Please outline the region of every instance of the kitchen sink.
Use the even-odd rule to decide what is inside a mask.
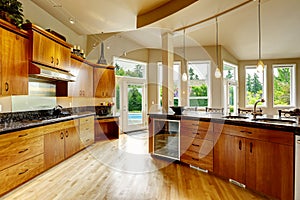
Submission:
[[[272,123],[285,124],[293,124],[297,122],[293,120],[282,119],[266,118],[255,118],[257,119],[252,119],[253,121],[262,122]]]
[[[222,118],[231,119],[248,119],[248,117],[247,116],[233,115],[227,115],[229,116],[225,116]]]

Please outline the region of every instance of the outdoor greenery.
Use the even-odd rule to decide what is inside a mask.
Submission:
[[[208,89],[206,84],[204,83],[203,83],[199,85],[194,85],[190,86],[190,97],[207,97],[207,91]],[[202,99],[198,98],[192,99],[194,98],[190,98],[190,106],[201,106],[203,107],[208,105],[208,99],[206,98]],[[195,74],[193,68],[189,68],[189,80],[200,80],[197,74]]]
[[[261,83],[257,74],[258,73],[254,73],[254,75],[252,76],[249,74],[247,74],[246,81],[247,100],[247,104],[250,105],[254,105],[254,104],[257,100],[262,98],[263,96],[263,83]]]
[[[126,72],[123,67],[119,66],[116,62],[115,67],[116,72],[115,74],[119,76],[123,76],[134,77],[143,78],[142,65],[137,64],[134,69],[134,71],[130,71],[129,68]]]
[[[290,85],[291,75],[290,68],[286,67],[286,68],[281,67],[283,68],[275,68],[276,71],[277,69],[278,75],[276,76],[274,76],[273,84],[274,90],[274,105],[290,105],[291,100],[290,97]]]
[[[138,89],[140,88],[140,86],[132,85],[131,84],[130,89],[128,92],[128,111],[133,112],[137,111],[141,111],[142,109],[142,96]]]

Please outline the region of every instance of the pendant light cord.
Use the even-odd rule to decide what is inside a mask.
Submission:
[[[216,16],[216,59],[217,69],[219,67],[218,58],[218,20]]]
[[[261,1],[259,0],[258,3],[258,22],[259,28],[258,26],[259,31],[258,29],[259,33],[259,39],[258,37],[259,41],[259,60],[261,60],[261,14],[260,7]]]

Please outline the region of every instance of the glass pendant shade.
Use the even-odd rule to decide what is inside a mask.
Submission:
[[[182,75],[182,81],[186,82],[187,80],[187,74],[184,72]]]
[[[259,60],[257,66],[257,72],[262,73],[264,69],[264,64],[262,60]]]
[[[222,75],[220,70],[218,66],[215,71],[215,78],[221,78],[221,74]]]

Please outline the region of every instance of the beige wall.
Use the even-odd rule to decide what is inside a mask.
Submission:
[[[285,108],[273,107],[272,99],[273,99],[272,93],[273,91],[273,84],[272,65],[277,64],[296,64],[296,107],[300,107],[300,86],[299,88],[300,81],[298,77],[300,77],[300,68],[299,70],[300,62],[300,58],[298,59],[285,59],[263,60],[264,64],[268,67],[266,67],[267,79],[266,81],[267,85],[267,90],[266,107],[263,107],[263,112],[269,114],[278,114],[278,109],[285,109],[286,107]],[[254,60],[256,61],[240,61],[239,64],[239,101],[240,107],[245,107],[245,66],[250,65],[256,65],[258,61]]]

